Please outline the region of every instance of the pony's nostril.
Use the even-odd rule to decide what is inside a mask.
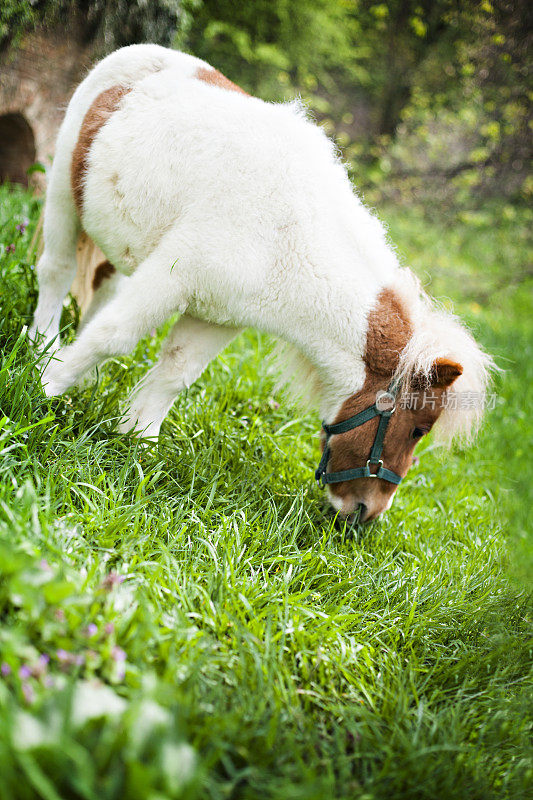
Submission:
[[[358,518],[358,522],[360,523],[364,522],[368,515],[368,513],[367,506],[363,503],[359,503],[358,508],[359,515]]]

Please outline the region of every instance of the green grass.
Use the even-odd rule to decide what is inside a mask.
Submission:
[[[526,261],[523,217],[480,229],[461,223],[448,229],[431,228],[413,212],[386,213],[395,242],[421,275],[434,275],[434,293],[450,296],[506,372],[497,380],[498,402],[474,447],[441,455],[427,443],[388,515],[363,530],[351,531],[336,522],[311,477],[318,457],[317,418],[303,414],[276,395],[265,362],[272,342],[253,331],[242,335],[175,404],[156,447],[142,448],[134,439],[113,433],[120,400],[155,355],[154,343],[142,343],[132,358],[112,360],[100,370],[98,382],[51,401],[42,396],[36,364],[23,332],[31,317],[38,287],[26,253],[40,204],[24,191],[0,188],[0,227],[3,245],[16,244],[14,253],[0,247],[0,615],[1,680],[0,685],[0,797],[5,798],[276,798],[310,800],[314,798],[523,798],[532,779],[530,677],[532,649],[528,576],[532,561],[527,535],[530,500],[526,460],[532,428],[526,403],[533,353],[530,287],[520,282],[507,287],[506,274]],[[64,324],[76,318],[72,304],[65,308]],[[14,228],[26,216],[31,222],[24,234]]]

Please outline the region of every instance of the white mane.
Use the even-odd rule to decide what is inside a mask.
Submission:
[[[405,387],[411,377],[426,378],[429,387],[431,373],[436,360],[442,358],[449,359],[460,364],[463,369],[462,375],[456,379],[449,392],[449,402],[435,425],[436,438],[440,443],[449,445],[455,437],[466,442],[477,430],[482,418],[491,371],[497,369],[491,357],[483,352],[462,322],[454,315],[440,306],[424,292],[418,279],[408,268],[399,268],[391,286],[400,298],[411,319],[413,333],[402,353],[395,376]],[[278,387],[284,387],[292,400],[308,409],[317,409],[324,389],[317,371],[311,362],[294,346],[279,342],[273,354],[279,374]]]
[[[463,323],[452,313],[446,310],[424,292],[418,280],[408,268],[402,268],[398,273],[394,288],[401,297],[412,319],[413,333],[401,354],[396,376],[404,383],[413,376],[426,378],[428,386],[435,361],[442,358],[457,362],[462,366],[463,372],[450,387],[447,405],[435,425],[436,436],[441,443],[450,444],[454,437],[467,441],[477,430],[482,419],[491,372],[496,368],[492,358],[481,349]]]

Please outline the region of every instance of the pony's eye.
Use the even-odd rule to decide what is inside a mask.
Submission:
[[[417,427],[415,427],[412,433],[412,438],[416,439],[420,438],[426,434],[427,430]]]

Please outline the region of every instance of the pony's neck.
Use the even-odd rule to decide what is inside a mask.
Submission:
[[[329,302],[324,302],[320,312],[301,326],[294,326],[290,339],[307,360],[310,369],[301,370],[301,380],[312,381],[313,404],[317,405],[322,418],[327,422],[332,422],[344,400],[362,389],[366,376],[366,368],[364,357],[366,346],[368,316],[383,285],[369,282],[364,286],[346,286],[346,281],[341,279],[338,293],[333,293],[334,283],[330,282]],[[306,394],[309,386],[299,386]]]
[[[315,215],[313,229],[308,226],[300,231],[301,240],[293,243],[291,255],[300,254],[301,270],[288,274],[286,288],[292,314],[284,315],[283,323],[289,339],[305,356],[316,372],[317,403],[323,418],[330,423],[345,399],[362,389],[366,377],[365,356],[368,319],[380,292],[395,282],[399,267],[395,253],[388,242],[382,225],[361,203],[354,194],[344,174],[338,186],[339,202],[322,205],[320,214]]]

